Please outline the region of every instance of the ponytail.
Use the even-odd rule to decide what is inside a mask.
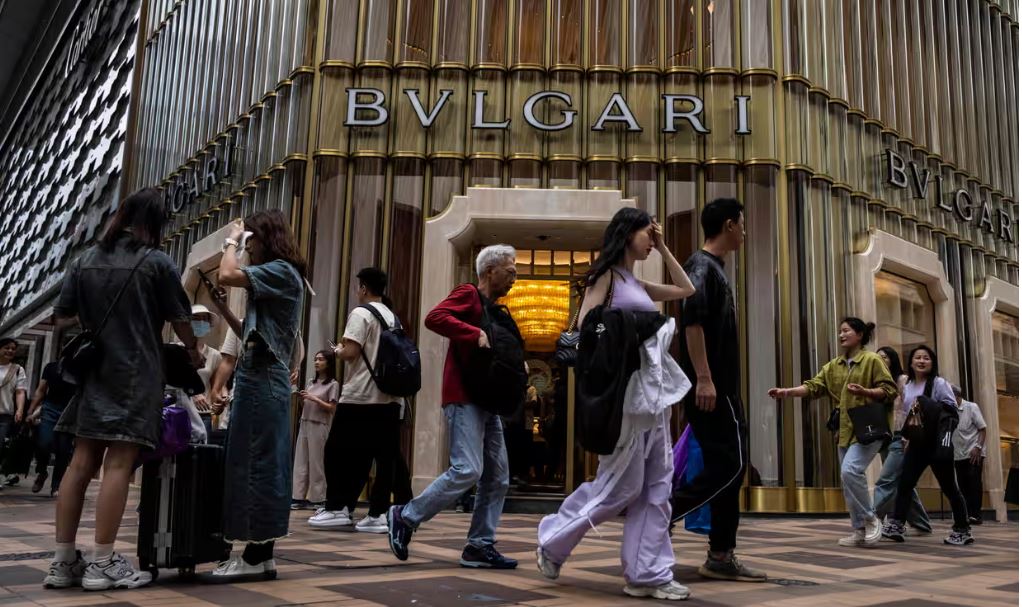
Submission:
[[[867,346],[872,339],[876,327],[875,323],[869,322],[868,323],[857,317],[850,316],[844,318],[842,321],[843,324],[847,324],[853,331],[861,335],[861,346]]]

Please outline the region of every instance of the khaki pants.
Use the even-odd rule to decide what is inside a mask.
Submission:
[[[297,500],[307,500],[314,503],[324,502],[326,498],[326,479],[324,469],[324,449],[330,430],[330,425],[306,420],[301,420],[298,434],[293,471],[293,482],[292,499]]]

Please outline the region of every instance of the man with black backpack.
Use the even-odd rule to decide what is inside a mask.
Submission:
[[[450,340],[443,375],[442,402],[449,429],[450,467],[417,497],[405,505],[391,507],[387,517],[390,549],[400,561],[408,559],[408,545],[415,529],[444,509],[452,507],[467,490],[478,485],[468,539],[459,562],[465,568],[514,569],[518,562],[500,554],[494,547],[496,532],[509,482],[508,462],[500,416],[512,412],[524,401],[527,376],[522,342],[516,325],[506,308],[493,303],[508,293],[516,280],[515,249],[507,245],[492,245],[481,250],[476,259],[478,285],[464,284],[457,287],[426,316],[425,324],[427,328]]]
[[[309,519],[310,526],[320,528],[355,527],[356,532],[387,533],[385,511],[391,504],[391,494],[410,497],[411,493],[407,467],[400,464],[400,426],[405,407],[403,397],[414,395],[420,384],[418,352],[403,332],[400,322],[389,306],[385,294],[387,275],[381,269],[370,267],[358,271],[358,305],[348,316],[341,344],[335,348],[336,355],[345,363],[342,390],[324,450],[324,469],[327,481],[326,504]],[[370,495],[368,515],[356,524],[353,520],[355,505],[367,481],[374,459],[376,464],[376,475]]]

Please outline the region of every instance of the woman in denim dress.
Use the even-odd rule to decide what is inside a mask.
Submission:
[[[223,290],[213,295],[216,305],[236,333],[242,336],[242,349],[235,374],[235,389],[225,457],[224,536],[226,541],[247,543],[244,552],[220,564],[213,573],[214,581],[236,581],[240,578],[275,579],[276,573],[273,551],[274,541],[287,535],[291,501],[290,372],[288,365],[299,329],[306,265],[297,250],[292,232],[282,212],[278,210],[259,211],[233,226],[225,243],[219,271],[220,286],[243,287],[248,290],[248,304],[244,322],[239,321],[226,306]],[[253,233],[244,245],[252,265],[239,267],[237,251],[244,230]]]

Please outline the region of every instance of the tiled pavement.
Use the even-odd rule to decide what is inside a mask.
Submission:
[[[622,529],[620,522],[607,523],[584,540],[555,583],[539,576],[533,562],[537,515],[506,515],[502,521],[499,549],[523,562],[514,573],[460,569],[456,564],[470,517],[448,513],[423,526],[411,545],[411,559],[401,564],[391,556],[383,536],[311,530],[303,523],[309,512],[294,513],[291,536],[278,544],[278,581],[212,587],[178,580],[174,572],[164,571],[157,584],[147,589],[96,594],[76,590],[50,591],[41,588],[51,548],[53,501],[16,487],[0,493],[0,607],[103,605],[107,607],[201,605],[237,605],[245,607],[280,605],[423,607],[485,607],[514,604],[552,607],[562,605],[635,605],[644,600],[623,597],[618,552]],[[884,544],[872,550],[840,550],[835,540],[848,530],[839,519],[746,518],[740,533],[740,553],[750,565],[768,571],[772,579],[766,584],[742,584],[701,580],[694,572],[705,552],[705,538],[682,532],[675,538],[676,578],[693,590],[688,606],[737,605],[827,607],[875,605],[894,607],[1018,605],[1019,525],[989,523],[976,529],[977,544],[961,549],[940,544],[948,524],[937,522],[938,534],[902,545]],[[133,555],[136,519],[131,507],[117,549]],[[89,499],[80,541],[90,546],[94,503]]]

